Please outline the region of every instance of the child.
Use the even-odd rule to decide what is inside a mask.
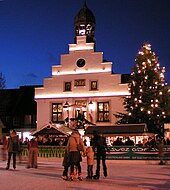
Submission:
[[[87,175],[86,179],[92,179],[93,175],[93,171],[94,159],[94,152],[92,146],[88,146],[90,147],[87,147],[87,154],[86,152],[87,158],[87,171],[88,175]]]
[[[68,180],[68,170],[70,166],[69,160],[69,156],[67,148],[65,148],[65,152],[63,162],[62,164],[64,167],[63,175],[62,176],[63,180]]]

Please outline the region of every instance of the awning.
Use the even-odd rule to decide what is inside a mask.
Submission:
[[[85,131],[85,135],[89,136],[93,135],[94,131],[96,131],[105,136],[135,136],[133,135],[137,136],[150,135],[152,134],[148,133],[147,125],[145,124],[119,124],[121,125],[107,126],[89,126]]]
[[[72,131],[71,129],[63,125],[58,124],[54,124],[48,123],[50,124],[47,124],[41,128],[31,133],[32,136],[45,135],[49,135],[64,136],[68,136]]]

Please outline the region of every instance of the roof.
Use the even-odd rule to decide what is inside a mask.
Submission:
[[[47,124],[41,128],[31,133],[32,136],[45,135],[52,135],[63,136],[67,136],[73,131],[67,127],[63,125],[57,124],[53,124],[49,123]]]
[[[4,89],[0,90],[0,99],[2,100],[4,100],[0,102],[0,115],[13,115],[24,114],[28,114],[32,113],[36,114],[36,103],[34,99],[34,86],[28,87],[30,86],[25,86],[27,87],[20,87],[20,89]]]
[[[88,136],[93,135],[94,131],[96,131],[100,133],[100,134],[113,136],[118,135],[144,135],[148,134],[147,131],[148,131],[147,129],[147,125],[145,124],[120,124],[122,125],[106,126],[89,126],[85,131],[85,135],[90,135]]]
[[[91,10],[87,7],[86,2],[84,5],[80,10],[76,16],[75,16],[74,21],[75,25],[77,23],[93,23],[95,24],[96,22],[95,17]]]

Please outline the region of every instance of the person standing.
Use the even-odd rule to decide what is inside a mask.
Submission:
[[[68,180],[68,170],[70,166],[69,156],[67,148],[65,148],[65,152],[62,164],[64,168],[62,176],[63,180]]]
[[[157,146],[160,160],[159,165],[164,165],[164,141],[160,139],[158,139],[158,143]]]
[[[95,179],[99,179],[100,177],[100,160],[102,157],[103,173],[105,177],[107,177],[107,173],[106,158],[106,151],[110,152],[108,148],[106,143],[106,139],[100,135],[97,131],[95,131],[93,132],[94,136],[91,140],[91,145],[93,148],[94,151],[96,149],[97,152],[96,153],[97,160],[96,173],[93,177]]]
[[[86,179],[92,179],[93,177],[93,172],[94,158],[94,152],[91,146],[90,146],[88,147],[87,148],[87,153],[86,151],[87,161],[87,171],[88,175],[87,175]]]
[[[8,158],[6,170],[8,170],[10,167],[10,163],[11,157],[13,154],[13,169],[16,169],[16,155],[17,155],[20,144],[19,143],[19,139],[17,135],[15,130],[14,130],[10,132],[10,137],[9,137],[7,142]]]
[[[33,137],[28,144],[28,163],[27,168],[31,168],[32,167],[37,168],[37,164],[38,152],[38,143]]]
[[[78,148],[78,144],[79,145],[83,148],[82,149],[81,151],[84,152],[85,150],[85,148],[83,140],[82,140],[78,131],[79,130],[74,130],[68,140],[67,146],[67,150],[69,154],[69,158],[70,164],[71,173],[70,180],[72,181],[74,177],[74,168],[77,167],[78,173],[78,178],[81,182],[82,180],[81,166],[80,163],[82,160],[81,152],[80,151]]]

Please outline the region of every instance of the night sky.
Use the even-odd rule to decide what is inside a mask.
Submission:
[[[68,54],[68,44],[74,43],[74,18],[84,4],[85,0],[0,0],[0,70],[6,78],[6,88],[17,88],[24,85],[43,85],[43,78],[47,78],[51,77],[51,66],[60,63],[60,54]],[[96,44],[96,51],[100,52],[104,52],[104,59],[113,62],[113,73],[124,74],[131,73],[131,70],[134,66],[134,61],[138,52],[145,41],[149,42],[152,46],[152,48],[159,60],[161,66],[166,68],[165,78],[170,86],[170,0],[86,0],[88,8],[92,11],[96,18],[96,28],[95,32]]]

